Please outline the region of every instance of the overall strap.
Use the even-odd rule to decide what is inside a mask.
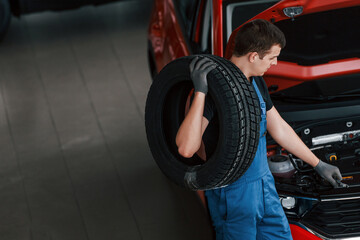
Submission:
[[[254,76],[252,82],[252,83],[255,90],[258,96],[260,102],[261,112],[261,120],[266,119],[266,104],[259,89],[258,88],[258,87],[255,81]]]

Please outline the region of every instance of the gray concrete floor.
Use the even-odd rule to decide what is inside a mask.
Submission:
[[[30,239],[34,240],[53,239],[69,240],[94,239],[212,239],[212,232],[207,214],[194,194],[177,187],[164,177],[153,160],[147,144],[144,126],[144,112],[146,96],[151,82],[146,55],[146,32],[152,1],[133,0],[113,3],[96,7],[90,6],[63,12],[47,12],[25,15],[19,19],[13,18],[7,35],[0,45],[0,240]]]

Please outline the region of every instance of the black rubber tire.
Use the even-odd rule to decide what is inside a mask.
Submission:
[[[260,110],[258,97],[252,85],[235,65],[226,59],[210,55],[196,55],[201,57],[205,56],[213,60],[218,66],[207,75],[209,90],[208,96],[212,98],[217,109],[218,139],[216,148],[211,156],[203,163],[196,154],[191,158],[184,158],[178,154],[175,138],[179,127],[184,118],[185,103],[189,93],[193,86],[190,78],[189,65],[194,56],[190,56],[177,59],[165,66],[156,77],[148,93],[145,112],[145,122],[148,141],[153,157],[164,174],[179,185],[192,190],[207,190],[225,186],[235,181],[244,174],[250,165],[256,153],[259,137]]]
[[[10,23],[11,18],[11,14],[10,5],[8,0],[0,0],[0,41],[2,40],[7,31],[8,27]]]

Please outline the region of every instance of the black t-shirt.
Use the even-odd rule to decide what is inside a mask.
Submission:
[[[263,78],[261,77],[253,77],[263,98],[266,104],[266,111],[270,110],[273,106],[273,104],[271,100],[270,95],[268,91],[267,86]],[[206,96],[205,104],[204,109],[204,117],[208,119],[209,121],[213,119],[213,117],[216,112],[216,108],[214,103],[210,97]]]

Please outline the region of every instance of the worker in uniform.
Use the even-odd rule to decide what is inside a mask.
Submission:
[[[259,19],[246,23],[236,34],[234,51],[230,61],[238,67],[252,85],[255,90],[259,100],[261,110],[260,137],[255,157],[248,169],[236,182],[224,187],[205,191],[211,216],[215,228],[217,240],[238,240],[269,239],[273,240],[282,239],[287,240],[292,239],[289,224],[279,200],[275,187],[274,179],[271,173],[267,162],[266,133],[270,133],[273,139],[284,148],[315,168],[316,172],[335,187],[341,184],[342,175],[337,167],[326,163],[317,158],[302,141],[290,126],[283,120],[272,103],[266,85],[262,76],[270,67],[277,64],[277,58],[285,44],[284,34],[273,24],[265,20]],[[180,127],[176,137],[176,143],[180,154],[185,157],[190,157],[199,150],[204,132],[216,110],[213,103],[206,96],[208,89],[206,75],[217,66],[208,58],[195,57],[190,64],[190,71],[195,90],[194,96],[190,109]]]

